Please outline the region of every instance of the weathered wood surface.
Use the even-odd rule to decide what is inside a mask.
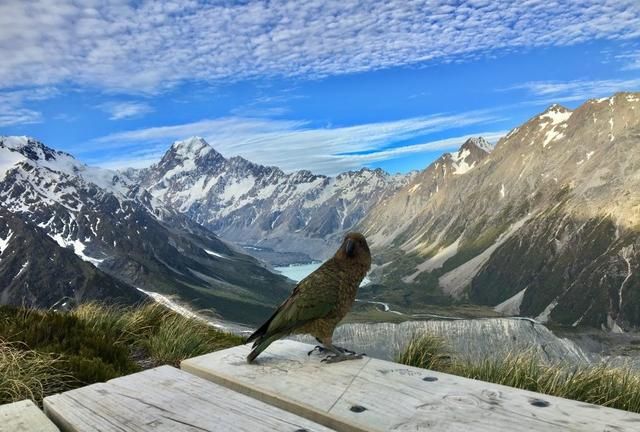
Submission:
[[[59,432],[57,428],[33,402],[29,400],[26,400],[0,406],[0,432]]]
[[[288,431],[292,432],[309,431],[325,432],[331,430],[295,415],[169,366],[157,368],[45,398],[44,405],[45,411],[63,432],[90,431],[146,432],[217,431]]]
[[[436,372],[369,358],[334,364],[321,364],[319,354],[306,355],[313,346],[292,341],[281,341],[275,343],[259,357],[257,363],[247,365],[245,358],[250,346],[241,346],[183,361],[181,367],[192,373],[341,431],[435,431],[486,432],[515,431],[549,432],[554,431],[607,432],[640,431],[640,415],[636,414]]]

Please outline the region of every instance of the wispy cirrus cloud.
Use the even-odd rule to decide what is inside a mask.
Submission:
[[[623,62],[622,70],[633,71],[640,70],[640,50],[636,50],[624,54],[620,54],[615,56],[616,60]]]
[[[454,133],[457,128],[475,126],[479,128],[501,120],[496,114],[488,111],[472,111],[454,115],[443,114],[392,121],[331,128],[317,128],[304,121],[280,120],[256,118],[228,117],[171,126],[154,127],[117,133],[96,139],[93,143],[107,153],[111,150],[115,157],[110,160],[101,155],[101,164],[108,166],[142,165],[151,161],[157,161],[168,147],[171,141],[195,135],[204,137],[214,148],[226,156],[240,155],[252,161],[267,165],[275,165],[287,171],[305,168],[319,173],[334,174],[347,170],[359,168],[365,164],[410,154],[456,148],[467,134],[444,140],[420,140],[436,132],[450,131]],[[485,134],[492,138],[503,135],[504,131],[483,129],[478,134]],[[130,156],[132,150],[137,153],[124,159],[117,156],[125,148]],[[418,144],[402,144],[411,141]]]
[[[25,105],[31,102],[46,100],[58,94],[58,91],[52,87],[42,87],[34,89],[24,89],[8,91],[0,91],[0,127],[39,123],[42,121],[42,115],[40,111],[27,108]]]
[[[527,102],[533,104],[548,103],[559,103],[575,101],[583,101],[587,99],[604,96],[608,96],[616,92],[627,91],[638,91],[640,88],[640,78],[632,79],[587,80],[553,81],[536,81],[528,82],[507,88],[502,90],[525,90],[532,95],[538,97],[538,99]]]
[[[100,105],[97,107],[110,114],[109,120],[119,120],[140,117],[153,111],[153,109],[149,104],[141,102],[135,102],[129,101],[127,102],[108,102]]]
[[[55,0],[7,0],[0,7],[0,87],[48,85],[66,82],[134,93],[156,92],[184,81],[233,81],[256,77],[319,77],[429,62],[463,61],[483,56],[495,50],[545,46],[565,46],[596,39],[630,39],[640,36],[640,3],[636,0],[530,0],[523,2],[508,0],[470,0],[453,4],[447,0],[311,0],[303,2],[292,0],[225,2],[172,1],[62,2]]]

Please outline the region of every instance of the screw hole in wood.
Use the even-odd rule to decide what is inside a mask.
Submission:
[[[366,408],[362,406],[358,405],[353,405],[350,409],[350,411],[357,413],[360,413],[366,411]]]
[[[530,401],[530,404],[537,407],[546,407],[550,406],[550,403],[546,401],[539,399],[534,399]]]
[[[438,378],[436,377],[429,376],[425,377],[421,380],[428,382],[433,382],[438,381]]]

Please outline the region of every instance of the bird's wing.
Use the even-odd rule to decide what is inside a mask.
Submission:
[[[296,328],[307,322],[317,319],[327,317],[336,307],[338,300],[338,292],[339,274],[329,266],[324,265],[298,283],[291,295],[278,309],[274,314],[268,327],[268,333],[285,332]]]

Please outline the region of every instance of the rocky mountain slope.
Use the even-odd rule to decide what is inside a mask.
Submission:
[[[353,227],[366,213],[371,206],[404,185],[411,176],[392,176],[381,170],[364,169],[354,172],[346,172],[333,178],[304,171],[285,173],[278,168],[258,165],[239,157],[225,158],[202,139],[197,137],[174,143],[161,160],[150,168],[136,172],[129,171],[128,175],[165,206],[188,216],[226,239],[246,246],[251,253],[259,255],[274,264],[285,264],[291,261],[309,261],[313,259],[323,259],[332,254],[343,233]],[[282,254],[267,253],[274,250]]]
[[[567,325],[601,326],[616,331],[640,326],[640,93],[621,93],[609,98],[588,101],[573,112],[556,104],[502,138],[490,154],[477,160],[474,169],[461,173],[444,166],[445,160],[435,162],[397,193],[375,206],[359,226],[369,236],[377,263],[373,277],[382,284],[372,286],[369,295],[403,303],[466,301],[494,306],[505,313],[523,315]]]
[[[131,301],[140,299],[140,289],[174,295],[198,308],[211,308],[229,319],[245,322],[258,321],[289,292],[290,284],[286,279],[270,272],[257,261],[217,238],[213,233],[181,214],[166,208],[138,185],[112,171],[85,166],[66,153],[55,151],[36,141],[25,137],[1,137],[0,142],[0,207],[3,217],[13,226],[0,232],[4,246],[0,259],[0,277],[5,281],[0,296],[7,303],[25,303],[30,305],[49,306],[62,294],[77,301],[96,298],[116,298]],[[60,263],[59,271],[68,276],[62,277],[53,271],[44,279],[31,279],[28,284],[16,281],[22,278],[47,273],[49,262]],[[17,266],[26,266],[19,278],[15,270]],[[7,253],[11,254],[13,261],[8,262]],[[58,290],[49,289],[57,283]]]
[[[0,206],[0,288],[0,304],[26,305],[44,308],[85,300],[108,300],[120,303],[133,303],[141,300],[145,297],[141,292],[99,270],[93,265],[82,260],[72,250],[61,247],[40,228],[25,221]]]

